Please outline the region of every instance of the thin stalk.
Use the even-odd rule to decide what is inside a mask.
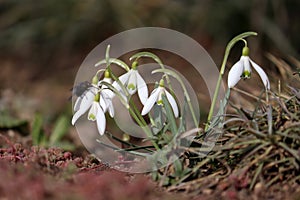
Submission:
[[[187,90],[182,80],[174,71],[167,69],[158,69],[153,71],[152,70],[152,74],[160,72],[167,74],[165,75],[170,75],[174,77],[180,84],[182,88],[187,101],[188,106],[192,116],[195,127],[197,127],[199,126],[195,113],[193,109],[189,95]]]
[[[132,108],[130,106],[129,111],[129,112],[134,119],[143,130],[146,133],[147,137],[152,138],[152,133],[148,126],[145,126],[141,120],[139,118]],[[156,142],[152,140],[154,139],[151,139],[153,146],[158,150],[160,149],[156,143]]]
[[[143,124],[143,126],[147,126],[147,123],[146,122],[140,113],[136,106],[132,100],[131,98],[130,101],[130,105],[135,113],[136,113],[138,117],[141,121]]]
[[[111,90],[118,96],[120,100],[126,108],[127,110],[128,108],[129,112],[134,119],[143,130],[149,138],[152,138],[152,133],[148,126],[147,127],[146,123],[141,115],[138,111],[136,107],[132,108],[132,106],[128,104],[126,100],[123,97],[120,92],[115,89],[111,84],[103,82],[104,86],[105,85]],[[129,94],[127,90],[123,84],[120,81],[112,72],[109,66],[108,69],[113,79],[119,83],[122,89],[124,89],[125,94],[127,99],[128,99]],[[158,150],[160,149],[156,143],[152,140],[153,146]],[[135,111],[136,109],[136,113]]]
[[[122,67],[127,71],[129,71],[129,68],[126,63],[123,62],[117,59],[111,59],[109,55],[110,45],[108,45],[106,50],[105,59],[97,63],[95,66],[97,66],[101,64],[106,63],[106,68],[110,74],[113,79],[117,82],[125,93],[127,100],[124,100],[123,97],[120,92],[115,89],[111,84],[107,84],[109,89],[111,89],[114,93],[118,95],[121,101],[126,107],[129,111],[129,112],[134,119],[143,130],[149,138],[152,138],[152,132],[151,131],[147,125],[147,124],[136,107],[133,102],[129,100],[131,105],[130,106],[127,102],[129,98],[129,93],[125,87],[121,82],[118,77],[116,77],[112,71],[110,64],[110,62],[114,62]],[[151,139],[152,142],[154,147],[158,150],[160,149],[156,143],[153,139]]]
[[[256,36],[258,34],[255,32],[245,32],[233,38],[228,44],[226,48],[223,60],[220,71],[216,87],[212,102],[208,116],[207,121],[205,128],[205,131],[207,131],[210,125],[210,124],[214,110],[215,105],[218,97],[221,84],[227,61],[231,49],[238,41],[242,41],[245,42],[245,38],[252,35]]]
[[[143,57],[147,57],[151,58],[155,61],[160,65],[161,69],[166,69],[164,65],[160,59],[159,57],[154,54],[150,52],[141,52],[134,54],[129,60],[135,59],[136,61],[140,58]],[[172,86],[170,80],[168,76],[166,76],[166,78],[167,84],[170,90],[172,95],[174,95],[174,90],[173,92]]]

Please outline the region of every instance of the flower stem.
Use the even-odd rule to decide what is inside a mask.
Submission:
[[[209,112],[206,125],[205,126],[205,131],[207,131],[210,125],[210,124],[214,110],[215,105],[218,97],[221,84],[223,75],[224,73],[228,57],[231,49],[238,41],[242,41],[246,44],[247,44],[246,40],[244,38],[251,36],[255,36],[258,34],[255,32],[245,32],[233,38],[228,44],[225,50],[225,52],[219,75],[218,80],[216,86],[215,92],[213,98]]]
[[[160,150],[159,146],[157,144],[152,138],[152,133],[148,126],[146,125],[145,124],[144,118],[143,120],[139,119],[138,115],[140,115],[140,114],[138,111],[137,114],[131,106],[129,109],[129,112],[134,119],[143,130],[146,134],[149,139],[151,139],[152,143],[156,150]]]
[[[188,104],[189,109],[191,113],[195,127],[198,127],[199,125],[198,121],[194,112],[188,92],[182,80],[174,71],[167,69],[157,69],[152,71],[152,74],[160,72],[164,73],[165,75],[169,75],[175,78],[180,84],[182,88]]]

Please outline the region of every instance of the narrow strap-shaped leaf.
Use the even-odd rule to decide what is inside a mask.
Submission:
[[[170,125],[170,129],[173,135],[177,135],[178,133],[178,131],[177,127],[176,122],[173,111],[168,101],[168,100],[165,95],[162,95],[162,97],[163,105],[166,111],[167,121],[168,121]]]

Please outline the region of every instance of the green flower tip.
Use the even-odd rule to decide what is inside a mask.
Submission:
[[[137,70],[138,62],[136,59],[132,64],[131,68],[134,70]]]
[[[105,70],[104,74],[104,78],[111,78],[110,73],[108,70]]]
[[[242,55],[245,56],[249,56],[249,49],[246,45],[245,47],[243,47],[242,51]]]
[[[162,78],[159,83],[160,88],[161,87],[164,87],[164,80]]]

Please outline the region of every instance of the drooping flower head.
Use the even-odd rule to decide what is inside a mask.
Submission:
[[[112,99],[114,96],[113,92],[105,85],[104,86],[103,82],[110,83],[112,82],[109,73],[105,70],[104,77],[101,81],[98,81],[98,79],[97,75],[93,77],[92,82],[92,83],[94,87],[88,91],[87,91],[85,96],[81,97],[80,105],[77,105],[78,109],[73,116],[72,121],[73,126],[79,118],[90,108],[88,115],[88,120],[95,121],[96,121],[97,125],[98,132],[102,135],[103,135],[105,131],[106,123],[105,112],[107,112],[108,111],[111,117],[114,117],[114,110],[112,102]],[[75,105],[76,107],[76,102]]]
[[[128,91],[129,94],[132,95],[138,92],[138,95],[141,102],[144,105],[148,97],[148,89],[146,84],[144,80],[137,70],[137,61],[134,61],[132,65],[132,68],[127,72],[119,77],[120,82],[125,86]],[[121,86],[116,82],[114,82],[113,85],[118,91],[122,91],[121,88]]]
[[[98,80],[97,76],[94,76],[92,80],[91,87],[87,88],[87,91],[82,93],[82,95],[77,98],[74,105],[74,110],[75,112],[72,118],[72,125],[74,125],[80,116],[82,116],[91,106],[95,98],[95,97],[99,90],[99,87],[97,86]]]
[[[262,68],[249,58],[249,48],[246,46],[245,46],[242,51],[242,55],[239,61],[233,65],[234,66],[230,69],[228,77],[228,86],[229,88],[233,88],[237,83],[240,79],[249,79],[251,76],[252,71],[251,69],[251,65],[256,70],[260,77],[266,89],[270,90],[270,83],[268,77]]]
[[[172,108],[174,115],[177,118],[179,115],[178,107],[176,101],[172,95],[168,92],[164,86],[164,82],[163,79],[161,79],[158,87],[153,90],[150,96],[145,103],[141,113],[141,115],[145,115],[150,112],[150,111],[156,102],[158,106],[159,105],[163,106],[163,103],[162,96],[165,95]]]

